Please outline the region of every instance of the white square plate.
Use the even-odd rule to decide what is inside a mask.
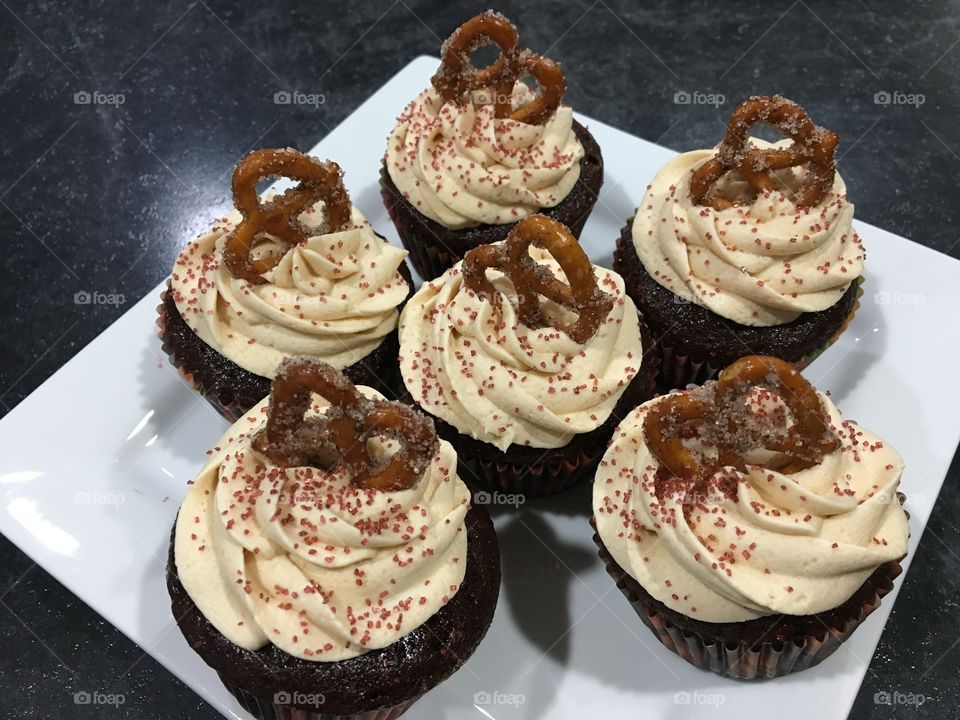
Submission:
[[[0,421],[0,530],[50,573],[228,717],[247,717],[203,662],[185,644],[171,616],[164,575],[170,528],[187,484],[227,425],[180,381],[161,350],[154,328],[160,285]],[[815,669],[767,683],[741,684],[694,669],[655,641],[606,575],[590,537],[588,486],[559,497],[495,513],[503,552],[504,580],[498,612],[488,636],[465,668],[413,706],[411,718],[583,718],[628,709],[647,718],[703,715],[720,719],[752,714],[780,718],[841,718],[849,711],[896,595],[896,589],[836,654]],[[908,463],[902,484],[911,514],[911,556],[922,533],[960,437],[955,388],[944,387],[955,374],[953,359],[960,354],[960,324],[944,320],[960,303],[960,262],[861,222],[857,225],[869,253],[863,303],[850,329],[805,374],[818,387],[831,390],[842,410],[893,444]],[[342,164],[353,200],[381,233],[396,242],[396,234],[379,201],[378,168],[395,117],[428,82],[438,60],[424,56],[410,63],[310,152]],[[595,263],[609,265],[615,238],[654,174],[673,152],[583,117],[603,149],[607,176],[598,204],[583,233],[584,244]]]

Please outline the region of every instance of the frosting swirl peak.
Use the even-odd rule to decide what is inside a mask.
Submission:
[[[573,131],[573,116],[570,107],[561,105],[543,124],[533,125],[506,118],[495,118],[495,107],[482,92],[476,94],[474,102],[444,102],[432,86],[414,99],[400,117],[389,139],[385,160],[387,171],[400,192],[420,213],[450,229],[460,229],[483,224],[506,224],[515,222],[544,208],[556,206],[567,196],[579,178],[583,147]],[[513,95],[515,108],[524,105],[534,95],[523,82],[517,81]]]
[[[233,276],[222,259],[227,236],[241,219],[236,211],[186,248],[178,257],[170,280],[174,299],[183,319],[202,340],[241,367],[262,377],[273,377],[279,364],[288,357],[305,356],[321,359],[340,370],[362,359],[378,347],[384,337],[396,328],[399,310],[410,289],[398,271],[406,252],[379,238],[358,210],[353,207],[351,227],[338,232],[317,234],[290,248],[279,242],[263,241],[253,251],[260,256],[283,254],[277,266],[262,275],[266,283],[254,284]],[[323,202],[300,215],[300,221],[308,228],[321,228],[323,219]]]
[[[518,321],[514,287],[500,270],[488,270],[488,277],[501,300],[493,304],[465,287],[459,262],[440,277],[424,285],[405,306],[399,326],[401,348],[400,367],[406,386],[421,407],[468,435],[505,450],[512,444],[546,448],[564,447],[574,435],[593,431],[607,420],[623,392],[640,369],[643,353],[637,309],[624,291],[622,278],[608,269],[594,267],[600,289],[614,297],[613,307],[594,336],[582,345],[552,327],[530,329]],[[542,249],[531,248],[531,255],[558,278],[566,279],[558,263]],[[568,322],[577,315],[545,299],[543,311]]]
[[[777,174],[783,191],[760,193],[752,202],[721,210],[694,204],[690,196],[690,178],[695,169],[716,155],[716,149],[691,151],[676,156],[657,173],[639,206],[632,227],[633,245],[645,269],[658,283],[675,294],[738,324],[752,326],[774,326],[791,322],[802,313],[821,311],[834,305],[861,274],[865,251],[852,225],[854,208],[847,198],[844,182],[836,173],[833,187],[819,206],[799,209],[789,195],[801,180],[791,168]],[[727,178],[724,195],[736,195],[738,181]],[[757,138],[750,141],[763,149],[789,142],[773,145]]]
[[[599,468],[594,485],[593,507],[598,533],[613,558],[657,600],[689,617],[708,622],[741,622],[772,614],[810,615],[837,607],[846,601],[880,565],[906,554],[908,523],[896,493],[903,468],[901,457],[881,439],[843,417],[825,394],[817,394],[841,446],[812,467],[789,474],[778,472],[771,456],[756,455],[744,472],[730,466],[690,483],[666,472],[649,448],[644,433],[644,417],[667,396],[642,404],[621,423]],[[788,412],[769,412],[772,403],[782,402],[772,393],[754,399],[766,422],[792,423]]]

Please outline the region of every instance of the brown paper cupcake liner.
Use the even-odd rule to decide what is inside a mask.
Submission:
[[[198,393],[228,422],[233,423],[245,414],[258,400],[251,402],[252,398],[242,399],[237,395],[250,395],[249,390],[241,394],[236,388],[228,386],[213,387],[201,382],[202,368],[190,364],[197,361],[183,355],[178,348],[178,343],[169,335],[167,325],[168,299],[171,291],[169,283],[161,294],[161,303],[157,309],[158,315],[156,323],[163,350],[185,384]],[[399,368],[396,362],[381,362],[374,368],[365,366],[367,356],[345,370],[355,384],[370,385],[392,399],[397,397],[399,389],[402,385]],[[399,350],[397,334],[395,329],[392,334],[386,336],[383,343],[394,342]],[[254,392],[261,399],[269,393],[269,381],[265,381],[262,394]]]
[[[711,358],[699,357],[672,343],[668,336],[663,336],[658,342],[660,365],[658,380],[658,386],[664,389],[683,388],[690,384],[701,384],[709,380],[715,379],[724,366],[717,367]],[[857,281],[856,298],[850,311],[844,321],[823,345],[791,363],[798,371],[808,366],[840,338],[851,323],[860,306],[860,299],[864,292],[863,288],[864,278],[860,276]]]
[[[593,539],[607,571],[639,617],[663,645],[692,665],[724,677],[745,680],[769,679],[808,669],[820,663],[836,651],[868,616],[878,608],[882,599],[894,588],[893,581],[903,572],[899,560],[890,561],[880,566],[850,598],[863,597],[861,602],[848,601],[843,613],[832,611],[809,617],[818,618],[817,631],[800,634],[793,638],[767,641],[705,636],[683,623],[683,615],[674,611],[665,611],[664,606],[649,595],[639,582],[623,569],[610,554],[596,530],[595,518],[591,517]],[[897,494],[902,505],[905,499],[902,493]],[[690,625],[703,623],[688,618]]]
[[[863,285],[866,281],[864,277],[860,276],[855,282],[857,283],[856,297],[849,313],[843,322],[823,346],[805,355],[799,360],[794,363],[797,370],[801,370],[808,366],[839,339],[842,334],[848,329],[860,307],[862,297],[864,293]]]
[[[192,390],[199,394],[225,419],[231,424],[243,416],[249,408],[245,408],[243,403],[237,402],[232,396],[225,393],[218,393],[211,389],[206,388],[194,375],[193,371],[188,369],[173,344],[168,339],[164,304],[170,290],[169,285],[161,294],[161,303],[157,308],[156,324],[162,348],[172,366],[176,369],[182,381]]]
[[[221,682],[245,710],[259,720],[393,720],[404,714],[421,696],[415,697],[397,705],[345,715],[332,714],[320,712],[317,708],[313,709],[274,701],[283,698],[281,692],[278,697],[266,699],[258,697],[239,686],[227,682],[222,675],[219,675]],[[285,694],[292,698],[294,694]]]
[[[660,368],[657,384],[661,391],[685,387],[690,384],[701,384],[716,377],[721,370],[736,359],[736,351],[723,351],[721,358],[699,350],[691,350],[687,341],[663,326],[670,321],[663,318],[654,319],[648,307],[647,312],[647,321],[655,335],[660,359]],[[622,229],[616,243],[614,255],[614,269],[625,277],[629,291],[641,312],[645,312],[644,304],[638,296],[639,290],[636,286],[640,278],[637,274],[646,272],[637,258],[633,247],[631,230],[634,218],[630,217]],[[800,370],[809,365],[835,342],[849,326],[860,306],[864,280],[862,276],[855,280],[856,286],[849,310],[838,326],[831,330],[827,340],[810,350],[792,358],[783,357]],[[777,355],[774,350],[759,353]],[[746,350],[742,354],[752,354]]]
[[[464,453],[458,453],[458,474],[472,488],[475,502],[482,505],[499,500],[489,497],[491,493],[521,496],[524,500],[548,497],[568,490],[591,474],[606,449],[604,444],[596,453],[590,454],[579,451],[557,458],[552,457],[536,464],[506,463],[469,458]]]
[[[401,243],[408,252],[410,261],[417,272],[425,281],[438,277],[460,259],[437,238],[431,236],[421,227],[417,227],[399,214],[397,201],[383,183],[385,169],[381,169],[381,195],[389,216],[397,230]]]

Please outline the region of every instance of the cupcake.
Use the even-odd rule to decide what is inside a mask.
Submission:
[[[398,349],[396,330],[399,311],[413,289],[404,251],[387,243],[351,203],[343,186],[340,168],[333,162],[321,162],[295,150],[256,150],[241,161],[234,173],[233,188],[236,210],[180,252],[160,305],[158,324],[164,349],[184,379],[230,421],[235,420],[269,393],[270,382],[284,358],[301,355],[321,360],[345,372],[349,378],[393,397],[398,383],[396,360]],[[286,177],[300,184],[267,202],[257,201],[256,182],[271,177]]]
[[[173,530],[167,572],[173,614],[188,644],[216,673],[242,706],[257,718],[391,720],[460,667],[473,653],[492,621],[500,584],[500,561],[496,536],[487,511],[470,505],[469,491],[457,475],[455,450],[437,437],[429,419],[400,403],[388,401],[371,388],[358,387],[328,365],[297,358],[280,365],[269,401],[265,398],[223,436],[188,491]]]
[[[660,383],[673,388],[715,377],[717,370],[746,355],[763,354],[787,360],[800,370],[843,333],[858,306],[864,250],[852,224],[854,210],[833,160],[839,136],[813,124],[803,109],[782,97],[754,97],[741,104],[733,113],[724,140],[717,148],[680,153],[657,173],[638,208],[617,242],[614,264],[658,342],[662,356]],[[748,136],[752,126],[759,123],[774,126],[792,139],[773,144]]]
[[[463,257],[470,248],[504,240],[518,221],[539,212],[564,223],[578,237],[595,203],[603,180],[603,163],[599,146],[585,127],[573,119],[572,109],[560,103],[566,86],[563,72],[555,62],[520,48],[516,28],[500,14],[488,11],[466,22],[443,44],[441,65],[428,88],[408,105],[390,136],[381,171],[381,195],[416,270],[425,279],[435,278]],[[479,70],[470,65],[470,53],[490,43],[499,47],[500,57],[494,64]],[[521,80],[528,74],[539,83],[535,93]]]
[[[740,359],[707,384],[659,397],[640,406],[621,423],[597,471],[593,492],[594,537],[609,573],[643,621],[664,645],[692,664],[723,676],[745,679],[770,678],[815,666],[838,648],[891,589],[907,549],[908,521],[897,490],[903,468],[901,457],[884,441],[841,415],[828,396],[813,389],[790,364],[776,358],[751,356]]]
[[[438,433],[457,450],[461,477],[480,490],[523,494],[529,498],[553,494],[570,487],[594,468],[617,422],[651,394],[656,361],[647,352],[644,327],[619,275],[592,265],[570,232],[555,220],[537,214],[516,224],[505,242],[476,248],[439,278],[425,284],[405,306],[399,325],[401,375],[411,402],[435,418]]]

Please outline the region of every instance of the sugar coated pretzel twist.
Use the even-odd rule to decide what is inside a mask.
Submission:
[[[743,456],[750,451],[762,448],[780,453],[784,459],[779,471],[788,474],[814,466],[826,455],[840,448],[840,442],[830,423],[816,390],[788,362],[768,356],[747,356],[736,361],[721,372],[709,395],[692,391],[670,394],[654,404],[644,419],[643,430],[647,445],[663,467],[677,477],[702,480],[726,465],[745,470],[748,463]],[[793,423],[784,432],[763,432],[744,419],[745,398],[756,387],[767,388],[777,393],[791,412]],[[682,441],[696,432],[701,441],[716,448],[717,458],[710,460],[693,451]]]
[[[251,258],[251,252],[257,239],[263,234],[268,234],[292,247],[306,241],[312,233],[302,226],[298,218],[300,214],[320,200],[324,201],[327,232],[335,232],[349,227],[351,220],[351,203],[342,181],[342,173],[336,162],[324,162],[292,149],[261,149],[249,153],[234,169],[232,187],[235,205],[243,220],[229,233],[224,250],[224,262],[233,276],[255,284],[265,283],[263,275],[279,263],[281,257]],[[268,202],[260,202],[256,186],[263,179],[283,177],[298,181],[297,185]]]
[[[493,303],[500,303],[500,296],[486,275],[488,268],[500,269],[512,281],[518,300],[518,317],[526,327],[537,328],[548,324],[565,333],[576,342],[583,344],[595,334],[613,307],[614,298],[599,288],[592,264],[567,227],[557,221],[543,215],[533,215],[517,223],[500,245],[484,245],[471,249],[464,257],[461,268],[465,286]],[[576,322],[564,325],[551,324],[542,312],[540,295],[577,313]],[[533,260],[529,253],[531,244],[544,248],[555,258],[566,276],[569,285],[561,281],[546,267]]]
[[[325,363],[293,358],[282,365],[273,383],[266,427],[254,438],[253,447],[281,467],[313,466],[328,469],[343,467],[349,472],[353,484],[362,488],[389,491],[408,489],[416,484],[435,456],[439,442],[433,423],[425,416],[398,402],[373,399],[363,396],[346,376]],[[400,448],[386,460],[376,461],[369,454],[368,439],[381,436],[399,441]],[[319,394],[331,403],[325,414],[305,420],[304,415],[310,406],[313,394]]]
[[[517,30],[504,16],[489,10],[463,23],[443,44],[441,64],[431,81],[444,102],[461,102],[476,90],[492,90],[494,94],[495,118],[507,118],[529,124],[540,124],[552,115],[559,106],[566,88],[565,76],[559,65],[547,58],[520,48]],[[513,90],[517,81],[528,74],[537,81],[538,89],[534,98],[524,106],[514,109],[512,103]],[[479,70],[471,64],[470,55],[478,49],[492,44],[499,48],[500,56],[494,63]]]
[[[753,196],[776,188],[773,171],[794,167],[804,166],[807,170],[803,185],[797,191],[794,198],[797,207],[813,207],[820,203],[833,186],[835,171],[835,151],[839,143],[839,135],[814,124],[805,110],[795,103],[780,96],[751,97],[739,105],[732,114],[728,124],[726,134],[719,147],[717,155],[695,169],[690,180],[690,197],[695,204],[708,205],[721,210],[734,206],[734,202],[717,194],[715,183],[729,171],[736,171],[751,187]],[[755,124],[765,124],[778,129],[794,141],[789,147],[764,149],[753,147],[749,140],[750,131]]]

